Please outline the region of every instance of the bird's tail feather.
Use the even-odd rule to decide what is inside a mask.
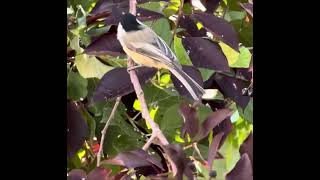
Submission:
[[[189,93],[195,101],[201,100],[202,95],[205,93],[204,89],[192,78],[188,75],[180,68],[170,68],[170,70],[175,76],[183,85],[188,91]]]

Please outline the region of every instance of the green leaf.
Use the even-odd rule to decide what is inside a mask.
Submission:
[[[160,80],[160,86],[167,86],[171,81],[171,79],[170,74],[166,73],[164,74],[162,74]]]
[[[230,133],[227,138],[226,140],[220,149],[221,154],[222,154],[225,159],[226,171],[228,172],[233,169],[233,168],[239,159],[240,159],[239,146],[236,145],[233,139],[233,133]]]
[[[177,13],[179,9],[180,4],[181,4],[180,0],[170,0],[169,5],[164,9],[163,10],[163,14],[167,17],[169,17],[175,14],[177,14]]]
[[[250,98],[250,100],[247,106],[244,111],[244,119],[252,123],[253,121],[253,98]]]
[[[156,12],[161,13],[162,13],[161,11],[161,7],[160,2],[149,2],[142,4],[138,4],[137,6],[141,8],[142,8]]]
[[[180,64],[185,65],[192,65],[192,63],[183,45],[182,44],[182,39],[176,36],[174,38],[174,50],[177,57],[180,63]]]
[[[75,61],[75,65],[76,65],[79,72],[84,78],[91,78],[95,77],[101,79],[104,74],[112,69],[113,69],[113,67],[105,65],[102,63],[94,56],[83,54],[76,56]]]
[[[203,81],[207,81],[215,72],[214,70],[203,68],[198,68],[200,72],[203,79]]]
[[[160,18],[155,21],[151,21],[145,22],[145,24],[151,27],[157,35],[161,37],[167,44],[169,43],[172,37],[172,35],[170,29],[170,25],[167,19],[163,18]]]
[[[79,37],[78,36],[74,36],[70,43],[70,47],[77,52],[77,54],[84,52],[82,51],[84,50],[80,47],[79,42]]]
[[[224,19],[225,17],[225,20],[229,22],[237,20],[241,20],[245,18],[246,16],[246,12],[244,11],[227,11],[227,14],[226,12]]]
[[[205,120],[209,114],[213,112],[211,108],[207,106],[203,105],[199,106],[197,113],[200,121],[200,124],[205,121]]]
[[[242,46],[239,50],[240,50],[240,54],[238,58],[234,63],[230,64],[230,67],[237,68],[248,68],[250,65],[251,58],[252,56],[249,50],[246,48]]]
[[[77,101],[81,99],[86,97],[88,92],[87,89],[87,84],[88,84],[87,80],[80,75],[76,72],[70,71],[67,78],[67,97],[72,100]]]
[[[140,102],[137,98],[134,102],[133,107],[135,110],[139,111],[143,110],[141,108]]]
[[[224,43],[221,41],[217,44],[219,44],[222,50],[228,61],[229,66],[232,67],[233,64],[238,60],[240,53],[235,50],[228,45]]]
[[[176,133],[176,129],[180,128],[182,126],[183,120],[180,114],[178,113],[179,109],[179,104],[174,104],[166,110],[162,119],[158,122],[161,130],[162,130],[164,134],[168,139],[171,142],[175,140]]]

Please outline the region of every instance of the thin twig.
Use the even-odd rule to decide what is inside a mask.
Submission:
[[[192,146],[199,157],[200,157],[201,161],[205,162],[205,160],[201,154],[201,153],[198,147],[196,142],[192,144]]]
[[[179,25],[179,20],[181,16],[183,13],[184,0],[179,1],[181,2],[178,12],[178,16],[176,22],[176,24],[174,28],[173,35],[171,39],[169,44],[170,46],[171,47],[174,37],[176,34],[177,29]]]
[[[120,102],[121,98],[122,97],[117,97],[115,104],[109,117],[102,131],[101,132],[102,135],[101,138],[99,150],[97,154],[97,167],[99,167],[100,166],[101,156],[103,152],[103,145],[105,136],[107,129],[111,122],[114,117],[116,110]]]

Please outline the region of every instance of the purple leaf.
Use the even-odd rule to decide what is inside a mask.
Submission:
[[[84,53],[91,55],[106,55],[117,56],[125,54],[122,47],[120,43],[117,39],[116,34],[118,33],[114,32],[108,32],[98,38],[94,41],[86,48],[85,47]]]
[[[235,166],[226,176],[226,180],[253,180],[253,174],[252,167],[248,154],[244,153],[246,154],[242,154],[240,159]]]
[[[206,13],[214,14],[213,13],[218,7],[221,1],[222,0],[207,0],[206,3],[206,9],[207,9]]]
[[[195,139],[200,140],[208,135],[211,129],[212,130],[214,128],[224,120],[232,114],[232,110],[227,108],[223,109],[220,109],[210,114],[202,124],[200,130],[199,134],[197,135]]]
[[[193,172],[190,166],[193,163],[188,159],[187,159],[185,155],[183,150],[180,145],[176,144],[170,144],[163,147],[166,154],[168,154],[168,155],[173,162],[177,171],[175,178],[175,179],[180,180],[184,179],[183,178],[183,174],[187,176],[189,180],[193,180]]]
[[[191,107],[187,104],[183,103],[185,104],[181,104],[180,109],[180,113],[184,120],[184,123],[181,129],[181,135],[180,135],[183,139],[185,136],[186,131],[190,136],[192,138],[198,133],[199,129],[199,119],[197,115],[197,112],[195,108]]]
[[[72,169],[68,174],[68,178],[66,179],[71,180],[83,180],[81,179],[86,178],[86,172],[84,170],[80,169]]]
[[[99,167],[96,168],[89,173],[86,179],[87,180],[106,180],[110,179],[111,171],[112,171],[111,169],[107,169]]]
[[[250,14],[250,15],[253,19],[253,4],[251,3],[240,3],[240,6],[244,9],[245,9],[248,14]]]
[[[208,154],[208,158],[207,160],[208,162],[209,172],[211,171],[214,159],[215,159],[218,151],[218,148],[223,136],[224,136],[224,132],[221,132],[215,135],[211,144],[209,148]]]
[[[129,8],[127,7],[122,8],[114,7],[113,6],[111,16],[107,17],[105,20],[105,24],[108,25],[118,25],[119,21],[120,23],[121,17],[123,12],[128,12],[129,10]],[[141,21],[146,21],[158,19],[164,17],[162,14],[156,12],[141,8],[137,8],[137,18]]]
[[[164,170],[162,165],[157,159],[150,155],[145,151],[141,149],[137,149],[137,150],[127,152],[123,152],[117,155],[117,156],[110,160],[105,160],[104,163],[116,165],[124,166],[128,168],[134,168],[146,166],[153,166],[153,165],[161,169],[162,170]]]
[[[214,128],[213,129],[213,134],[217,134],[222,132],[224,133],[221,139],[218,149],[220,149],[224,142],[227,137],[231,131],[232,131],[233,127],[232,123],[229,117],[220,123]]]
[[[88,131],[88,127],[85,121],[82,117],[76,106],[73,102],[67,102],[67,156],[71,158],[82,146],[87,135]]]
[[[251,163],[253,167],[253,136],[252,131],[240,147],[240,153],[241,155],[247,153],[251,162]]]
[[[119,7],[117,8],[123,7],[127,7],[129,6],[129,2],[126,0],[99,0],[96,4],[95,6],[89,14],[91,15],[95,15],[103,13],[107,11],[111,11],[113,7]]]
[[[186,29],[186,30],[191,36],[196,37],[202,37],[206,36],[206,31],[203,27],[201,30],[198,29],[196,23],[189,17],[191,16],[183,15],[179,20],[179,27],[182,28]]]
[[[218,36],[221,40],[232,48],[239,52],[239,45],[238,47],[239,42],[237,33],[234,29],[233,26],[223,19],[215,16],[213,14],[201,13],[196,13],[191,16],[193,17],[201,22],[206,29],[211,32],[214,36]]]
[[[201,86],[203,87],[203,80],[201,74],[199,70],[192,66],[190,66],[182,65],[182,70],[192,78]],[[192,99],[192,97],[189,93],[188,91],[176,77],[171,73],[171,78],[174,85],[179,94],[182,96]]]
[[[130,79],[130,77],[127,71],[127,68],[115,68],[110,71],[109,71],[103,76],[95,90],[93,97],[93,99],[95,102],[99,101],[103,101],[107,99],[110,99],[115,97],[122,96],[126,95],[134,91],[134,89]],[[157,70],[153,68],[144,67],[140,67],[140,68],[135,69],[141,85],[145,84],[156,72]]]
[[[236,71],[236,75],[242,77],[243,77],[247,80],[250,81],[252,78],[252,71],[251,73],[250,68],[237,68]]]
[[[225,76],[218,73],[215,73],[214,77],[213,78],[218,85],[219,85],[219,89],[225,97],[229,97],[230,98],[234,101],[243,109],[245,109],[250,99],[250,97],[242,95],[242,90],[248,86],[249,85],[246,85],[244,81],[231,77]]]
[[[182,38],[182,43],[188,53],[189,51],[189,55],[193,65],[196,67],[201,68],[205,68],[222,71],[226,72],[230,71],[229,67],[228,62],[220,47],[216,44],[210,41],[211,40],[204,39],[200,37],[185,37],[187,38]]]

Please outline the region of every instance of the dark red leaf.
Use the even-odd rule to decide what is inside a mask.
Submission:
[[[68,174],[68,175],[67,179],[70,180],[83,180],[81,179],[86,178],[86,172],[84,170],[80,169],[72,169]]]
[[[241,155],[247,153],[251,162],[251,163],[253,167],[253,136],[252,131],[240,147],[240,153]]]
[[[253,16],[253,4],[251,3],[240,3],[240,6],[247,11],[248,15],[249,13],[252,18]]]
[[[201,86],[203,86],[203,80],[201,74],[199,70],[192,66],[188,66],[184,65],[182,66],[182,70],[192,78]],[[171,78],[174,85],[176,89],[180,95],[181,96],[188,97],[186,98],[192,99],[192,97],[189,93],[188,91],[176,77],[171,73]]]
[[[246,107],[250,99],[250,97],[242,95],[242,91],[243,89],[248,87],[244,81],[231,77],[219,74],[220,73],[215,73],[215,74],[213,77],[214,81],[219,85],[219,89],[225,97],[229,97],[230,98],[234,101],[243,109]]]
[[[115,56],[124,55],[125,53],[120,43],[117,39],[116,34],[118,33],[114,32],[108,32],[103,35],[102,35],[94,41],[86,48],[85,47],[84,53],[91,55],[108,55]]]
[[[232,130],[233,128],[232,122],[231,121],[229,116],[227,119],[226,119],[220,123],[214,128],[213,129],[213,134],[217,134],[222,132],[224,133],[221,139],[218,149],[220,149],[224,142],[227,137]]]
[[[220,109],[210,114],[202,124],[200,130],[200,131],[196,138],[194,139],[199,140],[200,140],[208,135],[211,129],[212,130],[214,128],[224,120],[232,114],[232,110],[227,108],[223,109]]]
[[[208,168],[209,172],[210,172],[212,168],[213,162],[216,157],[218,150],[219,145],[224,134],[224,132],[219,132],[221,133],[216,134],[213,139],[212,143],[210,145],[208,153],[208,158],[207,158],[209,169]]]
[[[181,104],[180,109],[180,113],[184,120],[184,123],[181,129],[181,135],[179,135],[183,138],[185,138],[185,133],[187,132],[192,139],[198,132],[199,130],[199,118],[198,118],[196,109],[193,107],[188,106],[190,105],[183,103],[185,104]]]
[[[191,168],[192,162],[188,159],[186,157],[183,150],[180,145],[176,144],[170,144],[163,147],[166,154],[168,154],[168,155],[175,165],[177,169],[177,173],[174,179],[181,180],[183,179],[183,173],[189,180],[193,180],[193,172]]]
[[[252,78],[252,71],[251,73],[250,68],[237,68],[236,71],[236,75],[242,77],[243,77],[247,80],[250,81]]]
[[[239,52],[239,42],[237,33],[231,24],[230,24],[225,20],[221,18],[217,17],[212,14],[202,13],[196,13],[191,16],[198,20],[199,20],[208,31],[212,32],[212,34],[217,36],[225,43],[234,49]]]
[[[226,176],[226,180],[253,180],[253,174],[252,167],[248,154],[244,153],[246,154],[242,154],[240,159],[235,166]]]
[[[134,91],[134,89],[130,79],[130,77],[127,71],[127,68],[114,68],[103,76],[94,92],[93,99],[95,102],[113,98],[119,96],[123,96],[130,93]],[[135,69],[141,85],[145,84],[156,72],[157,70],[153,68],[144,67],[140,67],[140,68]]]
[[[200,37],[185,37],[187,38],[182,38],[182,42],[187,52],[188,52],[193,65],[196,67],[201,68],[205,68],[222,71],[227,72],[231,71],[230,70],[227,59],[226,58],[221,49],[218,45],[211,41]]]
[[[110,176],[112,171],[111,169],[107,169],[99,167],[96,168],[89,173],[86,179],[87,180],[106,180],[110,179]]]
[[[179,27],[182,28],[186,29],[187,32],[193,37],[202,37],[206,36],[206,30],[202,28],[201,30],[198,29],[196,23],[189,17],[191,16],[183,15],[179,20]]]
[[[123,152],[117,155],[117,156],[110,160],[105,160],[104,163],[116,165],[124,166],[128,168],[134,168],[146,166],[153,166],[153,165],[161,169],[162,170],[164,170],[162,165],[157,159],[150,155],[145,151],[141,149],[137,149],[137,150],[127,152]]]
[[[88,131],[88,127],[85,121],[82,117],[76,106],[73,102],[67,102],[67,156],[69,157],[73,157],[76,152],[81,148],[87,135]]]
[[[206,3],[206,9],[207,9],[206,13],[208,13],[212,14],[218,7],[221,1],[222,0],[207,0]]]

